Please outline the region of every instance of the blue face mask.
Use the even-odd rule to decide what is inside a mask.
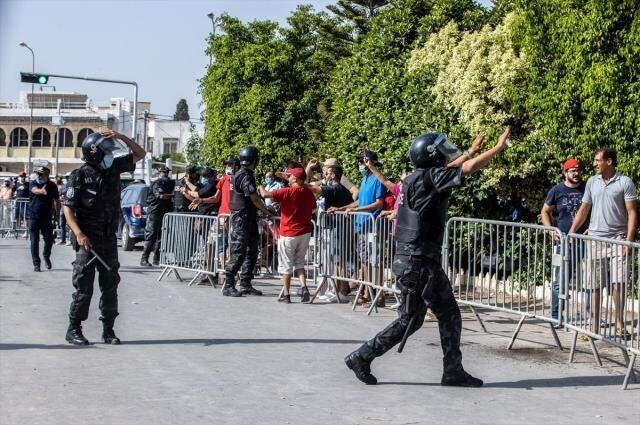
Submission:
[[[209,179],[205,177],[201,177],[200,182],[203,185],[207,185],[209,181],[207,180]]]
[[[35,181],[39,184],[44,184],[45,182],[45,180],[41,178],[39,178]]]
[[[114,158],[112,154],[109,154],[105,155],[102,161],[102,166],[104,170],[109,169],[112,165],[114,161]]]
[[[268,185],[269,185],[273,183],[273,179],[271,178],[265,178],[265,184]]]

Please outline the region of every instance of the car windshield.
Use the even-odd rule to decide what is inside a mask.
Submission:
[[[145,206],[147,197],[148,189],[147,185],[130,185],[123,191],[122,196],[122,205],[126,205],[139,204]]]

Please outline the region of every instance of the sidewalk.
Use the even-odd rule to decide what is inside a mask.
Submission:
[[[636,424],[640,402],[640,384],[632,383],[627,391],[620,391],[624,370],[621,352],[598,343],[604,367],[597,367],[587,344],[579,341],[575,364],[567,364],[571,334],[559,331],[565,351],[556,348],[548,326],[526,321],[512,351],[505,350],[519,318],[491,313],[481,314],[490,333],[484,333],[472,314],[463,308],[463,354],[466,370],[485,380],[485,387],[478,389],[441,388],[441,352],[436,322],[429,322],[409,340],[402,355],[394,350],[371,365],[381,385],[364,387],[343,364],[343,356],[388,324],[396,314],[388,309],[367,318],[365,310],[352,311],[348,305],[301,305],[296,297],[290,306],[275,302],[279,287],[265,281],[256,286],[265,291],[265,297],[226,298],[210,286],[188,287],[171,276],[158,284],[159,269],[138,268],[140,252],[121,252],[120,316],[115,328],[124,345],[111,347],[98,342],[101,330],[97,307],[99,291],[96,285],[90,316],[83,329],[93,345],[77,349],[64,341],[71,292],[71,247],[54,246],[53,270],[33,274],[26,241],[0,240],[0,424],[457,424]]]

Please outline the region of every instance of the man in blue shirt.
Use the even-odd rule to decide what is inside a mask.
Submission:
[[[556,226],[562,233],[566,235],[571,227],[573,220],[580,206],[585,189],[585,185],[582,179],[581,172],[581,163],[576,159],[568,159],[563,165],[564,181],[552,187],[547,196],[541,212],[542,221],[545,226],[553,227],[553,213],[557,211],[557,217]],[[552,302],[551,309],[553,319],[559,319],[559,303],[560,267],[556,267],[554,278],[552,285]],[[555,246],[556,254],[560,254],[560,243]],[[580,233],[584,233],[586,226],[584,226],[580,229]],[[570,271],[574,267],[569,267]]]
[[[358,215],[355,220],[354,229],[357,235],[357,253],[361,269],[359,273],[360,276],[364,275],[364,280],[370,281],[368,274],[370,268],[367,265],[371,257],[373,239],[369,239],[369,234],[374,232],[374,220],[380,213],[384,204],[384,196],[387,189],[375,177],[364,163],[365,158],[377,166],[380,166],[376,152],[365,151],[358,157],[358,169],[363,177],[358,194],[358,199],[352,203],[343,207],[337,208],[329,208],[327,212],[339,211],[343,211],[348,214],[352,212],[366,212],[371,213],[373,217],[366,215]],[[380,297],[380,306],[384,306],[384,297]],[[367,295],[365,292],[362,300],[367,300]]]
[[[40,167],[35,170],[37,178],[29,183],[30,201],[29,207],[30,217],[29,228],[31,243],[31,254],[35,272],[40,272],[39,237],[41,232],[45,243],[44,244],[43,256],[47,269],[52,269],[50,258],[52,247],[54,241],[53,230],[53,221],[55,209],[59,207],[59,194],[58,189],[55,183],[49,180],[50,170],[46,167]]]

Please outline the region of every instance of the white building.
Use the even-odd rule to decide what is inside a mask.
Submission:
[[[133,119],[133,103],[123,98],[115,98],[103,105],[96,105],[86,95],[72,92],[40,91],[34,93],[22,91],[19,102],[0,102],[0,172],[4,174],[13,174],[27,169],[29,153],[28,142],[32,136],[31,163],[47,163],[53,174],[67,174],[81,164],[81,143],[88,134],[110,128],[130,136],[132,131]],[[150,102],[138,102],[138,115],[137,140],[142,140],[143,124],[143,111],[150,109]],[[33,119],[29,118],[33,107]]]
[[[160,157],[165,154],[176,153],[183,153],[185,145],[191,134],[191,123],[188,121],[177,121],[162,119],[151,114],[148,119],[147,128],[148,145],[154,157]]]

